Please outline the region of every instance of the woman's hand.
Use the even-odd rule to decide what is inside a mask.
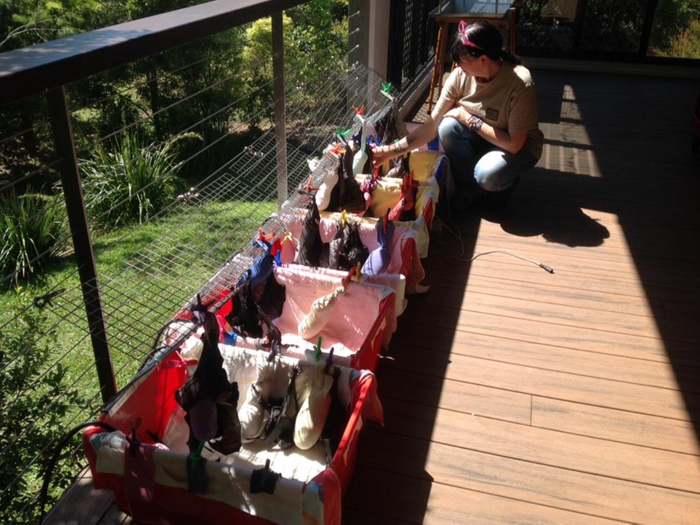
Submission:
[[[377,146],[373,148],[373,167],[377,167],[390,160],[400,156],[406,152],[404,150],[399,143],[395,143],[390,145]]]
[[[446,113],[443,118],[446,117],[451,117],[455,119],[463,125],[466,126],[468,125],[468,120],[472,115],[462,107],[458,105],[458,107],[453,108]]]

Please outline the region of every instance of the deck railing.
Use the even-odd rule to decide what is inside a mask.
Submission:
[[[356,50],[347,33],[336,35],[346,46],[340,56],[319,45],[318,58],[293,48],[286,32],[295,17],[303,21],[305,0],[243,0],[235,2],[217,1],[0,54],[0,112],[7,124],[0,134],[0,196],[4,203],[40,203],[18,214],[18,232],[29,223],[45,220],[49,242],[26,251],[25,268],[3,266],[0,363],[1,412],[0,479],[1,522],[33,520],[42,478],[51,451],[70,427],[94,417],[162,347],[160,328],[195,300],[227,291],[257,251],[248,243],[263,222],[267,233],[280,233],[302,197],[293,190],[313,175],[319,182],[320,170],[311,171],[306,161],[315,156],[322,162],[321,150],[354,115],[352,106],[366,105],[368,112],[387,101],[379,95],[381,77],[349,58]],[[81,454],[72,450],[73,463],[56,474],[54,497],[78,471]],[[130,177],[128,186],[111,196],[109,186],[115,177]],[[32,277],[22,276],[51,257],[50,272]],[[127,209],[136,210],[137,224],[124,224]],[[13,374],[29,380],[11,383]],[[92,115],[106,116],[97,124]]]

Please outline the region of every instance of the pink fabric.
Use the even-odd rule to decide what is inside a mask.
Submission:
[[[398,280],[400,277],[396,274],[385,274],[380,276],[364,277],[362,283],[382,287],[386,287],[397,291]],[[347,276],[347,272],[343,271],[324,268],[315,268],[303,267],[295,265],[288,265],[287,268],[298,268],[304,271],[329,278],[334,279],[338,282]],[[396,332],[398,322],[397,321],[398,314],[387,315],[387,328],[385,332],[385,343],[383,346],[388,346],[391,334]]]
[[[397,274],[402,273],[403,259],[403,254],[407,241],[414,236],[416,232],[407,226],[403,226],[396,224],[391,241],[391,260],[384,274]],[[408,267],[406,277],[408,289],[412,289],[426,277],[415,242],[413,244],[411,262]],[[370,252],[378,247],[375,219],[363,219],[359,225],[360,239]],[[320,235],[323,242],[328,243],[336,235],[338,222],[329,218],[322,218],[320,225]],[[290,227],[293,238],[298,239],[301,232],[301,221],[295,221]],[[295,258],[293,253],[283,251],[281,259],[282,264],[291,264]]]
[[[130,450],[131,446],[127,441],[124,465],[125,479],[125,490],[127,498],[131,500],[152,501],[155,482],[155,463],[153,459],[153,453],[156,448],[154,445],[142,444],[138,446],[136,451],[133,455]]]
[[[372,329],[379,315],[379,305],[386,293],[386,288],[366,283],[350,282],[345,293],[339,298],[334,306],[333,316],[318,336],[322,337],[322,350],[329,350],[331,346],[336,346],[336,355],[339,355],[338,348],[344,348],[351,353],[359,351]],[[324,275],[316,269],[295,265],[275,269],[274,274],[277,282],[286,286],[286,299],[282,313],[276,325],[283,334],[298,334],[298,323],[310,312],[312,303],[318,298],[330,293],[340,285],[345,272],[336,272],[336,275]]]

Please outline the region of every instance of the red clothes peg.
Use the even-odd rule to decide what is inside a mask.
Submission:
[[[311,174],[308,181],[303,187],[303,190],[311,192],[317,191],[321,188],[319,187],[314,187],[313,184],[313,177]]]
[[[259,228],[259,230],[257,238],[258,241],[262,241],[268,243],[268,244],[275,238],[275,234],[265,234],[262,228]]]
[[[343,278],[342,282],[342,286],[346,287],[356,273],[357,270],[356,267],[352,267],[348,272],[347,276]]]

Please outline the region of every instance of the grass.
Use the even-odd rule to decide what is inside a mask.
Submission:
[[[230,201],[186,206],[184,214],[175,215],[144,225],[127,226],[94,239],[94,248],[109,341],[118,387],[124,386],[133,375],[150,349],[157,331],[224,264],[227,258],[249,240],[263,220],[276,210],[275,202],[249,203]],[[96,394],[98,390],[93,354],[90,342],[75,261],[72,255],[54,261],[37,277],[23,284],[23,291],[33,297],[38,297],[55,288],[66,290],[63,294],[56,297],[48,308],[48,324],[57,326],[57,340],[50,362],[62,362],[67,369],[68,382],[79,385],[84,393]],[[14,317],[15,290],[8,290],[0,294],[0,325]]]

